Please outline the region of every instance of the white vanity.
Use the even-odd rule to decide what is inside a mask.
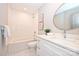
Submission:
[[[66,39],[60,36],[59,37],[51,36],[42,35],[38,35],[36,38],[38,42],[37,45],[37,55],[40,56],[79,56],[79,39],[76,43],[76,40],[75,42],[70,40],[67,40],[70,38],[67,39],[66,37]],[[58,34],[57,33],[57,35],[58,35]]]
[[[55,25],[55,26],[58,30],[62,30],[63,33],[60,33],[61,31],[58,32],[56,30],[51,29],[54,31],[52,32],[56,32],[58,33],[55,33],[51,35],[38,35],[36,38],[38,42],[37,45],[37,55],[42,56],[79,56],[79,9],[79,5],[72,4],[74,5],[66,3],[65,4],[61,4],[63,5],[59,8],[58,9],[55,14],[53,18],[53,24],[51,25]],[[76,30],[77,28],[78,30]]]

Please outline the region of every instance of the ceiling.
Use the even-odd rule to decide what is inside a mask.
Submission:
[[[9,3],[11,4],[7,4],[11,7],[9,8],[16,9],[17,10],[26,12],[32,14],[38,11],[38,9],[45,5],[45,3]]]

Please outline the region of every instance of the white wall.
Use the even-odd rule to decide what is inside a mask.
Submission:
[[[9,43],[19,42],[26,41],[33,40],[34,36],[33,38],[34,32],[34,19],[32,17],[34,16],[27,13],[19,11],[13,10],[10,8],[8,8],[8,25],[10,28],[11,32],[11,36],[9,40]]]
[[[53,19],[56,12],[62,4],[63,3],[54,3],[52,4],[48,4],[41,8],[40,9],[41,12],[44,13],[44,28],[48,28],[52,30],[52,32],[58,32],[56,33],[60,32],[64,34],[62,30],[60,30],[57,28],[55,26],[53,22]],[[68,33],[75,34],[79,35],[78,32],[79,34],[79,29],[73,29],[75,30],[70,30],[66,32]],[[67,34],[66,33],[66,35],[67,35]]]
[[[8,14],[7,16],[8,12],[7,3],[0,3],[0,25],[7,25],[8,21]]]
[[[59,6],[63,3],[49,3],[51,4],[47,4],[39,10],[43,13],[44,13],[44,28],[48,28],[52,30],[52,32],[61,32],[61,30],[59,30],[54,26],[53,22],[53,18],[57,9],[58,7],[59,9]]]
[[[8,12],[7,3],[0,3],[0,25],[7,25],[8,19],[8,15],[7,17]],[[1,30],[0,32],[0,50],[2,46],[2,45],[3,41],[2,43],[1,34]],[[1,50],[0,52],[1,54]],[[1,29],[1,28],[0,27],[0,29]]]

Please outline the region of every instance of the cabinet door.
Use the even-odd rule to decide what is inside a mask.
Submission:
[[[40,41],[38,38],[37,50],[37,55],[40,56],[48,56],[50,54],[47,52],[47,48],[42,44],[46,43],[44,42],[40,39]]]
[[[41,55],[56,56],[75,56],[79,55],[79,54],[76,53],[64,48],[53,43],[51,43],[48,41],[41,39],[39,39],[38,44],[38,52],[39,50],[38,54]]]
[[[42,40],[40,41],[41,45],[40,43],[40,49],[45,51],[45,53],[46,51],[48,55],[53,56],[57,56],[59,55],[55,52],[56,50],[54,47],[50,48],[50,45],[46,42],[48,41]],[[50,42],[49,41],[49,43],[50,43]]]
[[[37,51],[37,55],[44,56],[53,56],[51,55],[56,56],[58,55],[53,51],[54,52],[52,52],[47,44],[45,43],[46,41],[40,39],[38,43]]]
[[[45,46],[47,46],[51,52],[50,51],[51,55],[54,51],[57,55],[62,56],[75,56],[79,55],[79,54],[78,54],[67,49],[57,45],[49,42],[45,40],[42,41],[45,41]]]

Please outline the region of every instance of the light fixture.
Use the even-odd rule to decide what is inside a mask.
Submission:
[[[24,8],[24,10],[27,10],[27,8]]]

